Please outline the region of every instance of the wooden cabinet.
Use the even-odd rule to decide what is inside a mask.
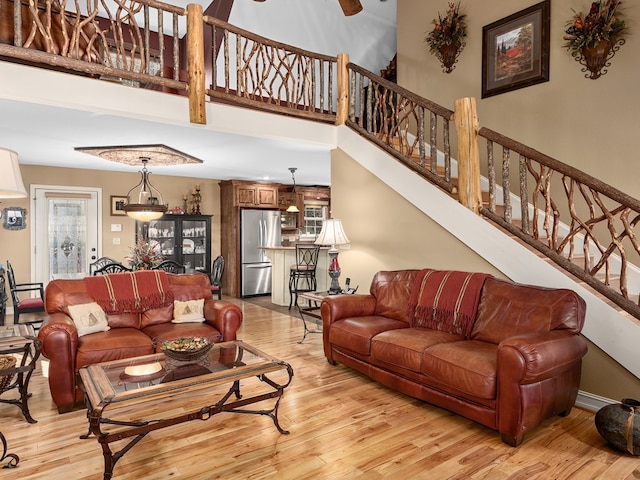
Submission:
[[[185,266],[188,271],[192,269],[209,273],[211,266],[211,215],[193,215],[185,214],[183,215],[165,215],[158,219],[145,223],[136,221],[136,237],[157,241],[160,245],[162,255],[169,260],[173,260]]]
[[[237,184],[235,190],[235,204],[240,207],[267,208],[278,208],[278,185],[258,184],[246,183],[248,184]]]

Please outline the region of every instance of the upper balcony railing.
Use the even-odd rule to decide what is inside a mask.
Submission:
[[[134,86],[187,90],[187,83],[179,80],[180,65],[184,64],[180,49],[180,26],[185,24],[185,9],[152,0],[137,2],[68,2],[64,0],[17,1],[11,0],[0,0],[0,57],[16,59],[27,63],[43,65],[104,79],[119,81]]]
[[[640,244],[637,238],[640,209],[639,201],[580,171],[479,125],[473,99],[458,99],[453,112],[349,62],[345,53],[334,57],[317,54],[267,39],[202,14],[202,6],[193,4],[184,9],[152,0],[129,2],[102,0],[85,4],[56,0],[24,1],[0,0],[0,58],[163,91],[188,95],[191,121],[205,123],[205,98],[218,101],[349,126],[447,192],[458,195],[462,204],[505,228],[640,320],[640,307],[636,298],[640,287]],[[455,156],[451,145],[458,147]]]
[[[336,110],[334,93],[337,89],[337,57],[318,54],[273,41],[241,29],[215,18],[204,16],[205,38],[211,39],[211,57],[208,64],[212,66],[210,86],[206,93],[213,99],[218,99],[260,108],[279,113],[291,114],[292,110],[299,116],[334,122]]]

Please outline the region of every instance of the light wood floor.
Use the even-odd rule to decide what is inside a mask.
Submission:
[[[606,445],[595,429],[591,413],[575,408],[568,417],[551,419],[529,435],[522,446],[515,449],[502,443],[497,433],[446,411],[387,389],[343,366],[330,366],[323,356],[320,335],[310,335],[303,345],[297,343],[302,335],[301,321],[283,309],[268,309],[260,306],[254,303],[238,302],[244,310],[245,320],[238,337],[291,364],[296,374],[281,403],[279,423],[292,434],[280,435],[269,417],[223,413],[204,421],[195,421],[153,432],[139,443],[116,464],[113,478],[120,480],[157,479],[368,479],[523,479],[640,479],[639,458],[616,452]],[[30,479],[68,480],[101,479],[103,468],[101,449],[94,437],[83,441],[78,437],[86,432],[87,424],[84,410],[58,416],[50,397],[46,381],[38,370],[31,383],[30,410],[39,423],[30,425],[24,421],[17,407],[0,404],[0,429],[7,438],[9,452],[20,455],[18,468],[0,470],[0,480]]]

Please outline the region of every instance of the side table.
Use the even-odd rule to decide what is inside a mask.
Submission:
[[[300,292],[298,295],[299,302],[297,306],[300,317],[302,319],[304,330],[303,338],[297,343],[302,344],[309,333],[322,333],[322,318],[319,311],[322,300],[329,295],[327,291],[316,291],[312,292]],[[307,322],[311,323],[316,326],[310,329]],[[307,306],[303,308],[302,304],[307,301]]]
[[[29,395],[28,390],[28,385],[40,354],[40,345],[32,326],[20,324],[21,325],[0,326],[0,355],[8,355],[21,356],[17,364],[10,368],[0,369],[0,377],[10,376],[12,378],[0,393],[1,395],[10,390],[17,389],[20,395],[19,399],[0,399],[0,403],[5,403],[18,406],[28,423],[36,423],[29,411],[28,402]],[[3,468],[12,468],[18,465],[19,458],[16,454],[7,454],[7,442],[0,431],[0,440],[3,449],[0,462],[9,457],[9,463]]]

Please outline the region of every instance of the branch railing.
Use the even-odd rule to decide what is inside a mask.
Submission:
[[[637,276],[630,275],[632,270],[640,274],[635,266],[640,258],[640,245],[637,238],[638,223],[640,219],[640,201],[587,174],[487,128],[480,128],[478,134],[487,148],[480,147],[480,167],[486,172],[489,195],[488,205],[480,209],[482,214],[545,255],[635,317],[640,318],[639,301],[632,299],[640,292]]]
[[[181,63],[179,23],[184,22],[185,9],[153,0],[141,0],[134,2],[99,0],[83,3],[64,0],[48,0],[28,1],[0,0],[0,57],[17,59],[31,64],[44,65],[108,80],[126,81],[133,86],[157,87],[179,90],[187,90],[186,82],[178,80]]]
[[[639,201],[588,175],[487,128],[478,128],[474,102],[467,102],[468,113],[457,101],[455,112],[419,96],[350,62],[344,53],[336,57],[313,53],[255,35],[214,18],[203,16],[201,6],[191,3],[186,10],[153,0],[126,3],[121,0],[95,0],[84,5],[61,0],[16,3],[12,0],[0,0],[0,57],[119,81],[125,80],[136,86],[188,92],[192,121],[206,121],[203,115],[205,94],[211,99],[315,120],[345,124],[442,189],[453,194],[480,185],[479,171],[483,171],[489,205],[469,206],[542,253],[631,314],[640,319],[640,306],[635,298],[640,287],[640,244],[635,233],[640,219]],[[456,120],[458,159],[452,162],[452,121]],[[192,30],[185,40],[179,31],[186,22]],[[480,192],[471,192],[470,198],[480,199]],[[485,145],[478,149],[478,137]],[[201,88],[207,78],[209,87]]]
[[[346,124],[385,150],[399,160],[448,192],[456,193],[456,186],[452,181],[451,162],[451,128],[454,112],[419,96],[367,70],[352,63],[348,63],[349,81],[349,112]]]
[[[210,63],[212,67],[210,88],[206,91],[211,98],[225,100],[275,112],[304,117],[310,117],[316,120],[334,122],[336,117],[335,93],[337,89],[337,57],[318,54],[265,38],[212,17],[204,16],[205,38],[211,39],[211,52]]]

